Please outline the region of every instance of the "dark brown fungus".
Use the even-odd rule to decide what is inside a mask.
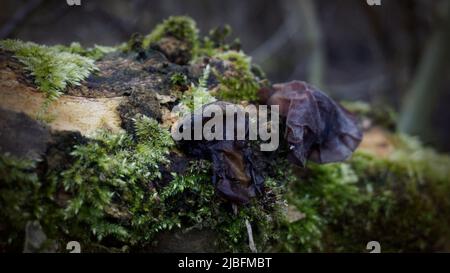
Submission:
[[[362,133],[357,124],[355,117],[349,112],[325,94],[305,82],[299,81],[292,81],[292,82],[277,84],[273,85],[273,92],[266,90],[260,93],[267,99],[265,104],[272,105],[279,105],[280,109],[280,116],[286,120],[286,128],[285,137],[288,142],[290,151],[289,157],[297,164],[304,165],[307,159],[311,160],[318,163],[326,163],[342,161],[348,158],[357,147],[362,139]]]
[[[218,192],[227,199],[235,203],[242,204],[248,203],[252,197],[254,197],[259,193],[261,193],[264,180],[262,176],[255,169],[252,159],[252,153],[249,148],[243,147],[234,141],[221,141],[208,147],[212,158],[214,175],[213,176],[213,182]]]
[[[253,157],[255,157],[246,140],[236,140],[235,130],[236,126],[239,122],[244,122],[247,124],[239,124],[244,126],[246,134],[248,133],[248,121],[236,120],[234,128],[226,128],[225,118],[228,114],[236,117],[236,111],[240,111],[238,107],[233,111],[227,111],[226,106],[233,106],[233,104],[219,101],[208,104],[202,107],[214,106],[218,107],[222,110],[223,116],[223,140],[181,140],[180,145],[189,155],[210,160],[213,166],[213,174],[212,181],[218,193],[226,199],[237,204],[245,204],[249,202],[251,198],[262,192],[264,180],[260,172],[256,170]],[[200,118],[203,125],[213,117],[202,117],[198,112],[183,119],[182,124],[190,124],[191,134],[194,130],[193,127],[195,118]],[[227,131],[229,136],[233,135],[233,139],[227,138]]]
[[[304,165],[308,159],[318,163],[325,163],[342,161],[348,158],[359,144],[362,139],[362,134],[353,115],[325,94],[305,82],[297,81],[273,85],[273,89],[267,88],[260,90],[261,103],[269,105],[279,105],[280,115],[286,126],[285,137],[289,147],[289,157],[295,164]],[[246,137],[249,128],[247,119],[243,120],[237,119],[232,128],[226,128],[226,116],[232,115],[236,117],[238,111],[243,111],[237,107],[231,112],[227,106],[237,106],[232,104],[220,101],[205,105],[202,109],[212,106],[222,109],[224,131],[222,132],[224,140],[183,140],[180,144],[190,156],[212,160],[213,166],[213,182],[218,192],[227,199],[238,204],[244,204],[249,202],[251,198],[262,192],[264,180],[254,161],[254,153],[246,140],[236,140],[236,128],[244,125]],[[193,138],[195,120],[199,120],[203,126],[214,117],[204,117],[201,110],[195,113],[184,118],[182,123],[190,126],[189,130]],[[231,135],[235,138],[226,138]]]

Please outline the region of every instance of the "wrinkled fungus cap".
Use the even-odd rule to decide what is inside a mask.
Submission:
[[[286,118],[286,129],[285,136],[291,150],[290,154],[291,160],[298,164],[304,165],[307,159],[311,160],[318,163],[326,163],[343,161],[349,157],[357,147],[362,139],[362,132],[358,126],[356,118],[349,112],[325,94],[307,83],[300,81],[292,81],[287,83],[273,84],[273,92],[267,100],[266,104],[271,105],[279,105],[280,109],[280,116]]]

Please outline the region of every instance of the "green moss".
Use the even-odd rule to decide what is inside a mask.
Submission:
[[[2,219],[2,228],[0,231],[0,242],[12,247],[16,250],[21,251],[22,245],[15,244],[17,241],[22,242],[24,228],[27,221],[35,219],[42,213],[36,196],[40,186],[37,175],[35,172],[36,162],[25,160],[20,160],[7,154],[0,154],[0,219]]]
[[[123,133],[117,134],[105,132],[100,133],[95,140],[86,145],[76,146],[72,154],[74,161],[68,169],[59,174],[53,174],[51,178],[63,187],[64,191],[70,194],[71,198],[64,210],[65,225],[69,233],[80,236],[83,241],[101,241],[106,236],[122,242],[128,242],[132,245],[147,238],[151,233],[147,228],[156,221],[150,213],[154,209],[153,200],[156,192],[152,188],[151,181],[160,178],[159,165],[168,163],[166,157],[173,142],[168,132],[160,128],[157,122],[145,117],[141,117],[136,120],[136,141],[133,141],[132,137]]]
[[[290,184],[288,192],[288,202],[291,206],[295,206],[300,212],[304,214],[304,218],[290,224],[285,222],[285,225],[281,247],[280,251],[299,252],[307,252],[320,251],[324,250],[323,238],[328,224],[335,221],[335,216],[344,213],[350,203],[357,202],[358,196],[358,190],[355,184],[357,178],[348,165],[344,164],[319,165],[315,164],[310,164],[306,173],[302,173],[302,178]]]
[[[192,160],[184,172],[168,174],[164,172],[171,163],[169,153],[174,147],[169,132],[161,128],[157,121],[141,116],[136,119],[134,135],[103,131],[83,145],[75,146],[70,156],[70,163],[44,173],[45,164],[15,159],[7,155],[0,155],[0,217],[5,220],[0,229],[0,245],[21,250],[24,225],[28,220],[39,220],[49,238],[58,238],[63,245],[69,239],[82,241],[84,251],[131,251],[145,249],[162,231],[199,229],[215,231],[217,237],[216,246],[223,251],[249,252],[246,220],[251,224],[258,251],[279,251],[296,252],[329,251],[336,252],[347,251],[364,252],[367,242],[374,240],[381,242],[382,251],[433,251],[442,249],[450,236],[450,199],[450,159],[424,147],[415,139],[400,135],[392,137],[396,152],[384,160],[358,151],[347,162],[322,165],[308,164],[306,168],[286,170],[287,162],[278,158],[271,163],[278,172],[266,174],[264,195],[234,211],[229,203],[217,195],[211,182],[212,166],[208,161]],[[251,64],[250,58],[240,51],[231,50],[224,40],[229,30],[213,33],[199,45],[198,32],[192,19],[185,17],[170,17],[144,39],[146,47],[164,37],[173,37],[190,43],[197,56],[209,56],[211,60],[198,83],[185,92],[180,102],[189,112],[215,99],[207,88],[211,76],[219,80],[218,98],[231,101],[254,100],[263,74]],[[93,61],[110,50],[100,48],[84,49],[79,45],[47,47],[10,40],[0,42],[2,48],[13,52],[34,76],[37,86],[51,98],[56,98],[69,85],[77,85],[95,69]],[[390,111],[374,112],[373,108],[363,104],[345,105],[381,125],[388,126],[392,116]],[[304,216],[294,221],[286,217],[284,198]],[[172,85],[186,84],[186,75],[175,73],[169,78]],[[222,74],[213,63],[218,60],[226,66]],[[137,38],[136,47],[142,48],[141,40]]]
[[[448,199],[450,192],[450,184],[448,173],[449,161],[442,166],[442,158],[437,155],[415,159],[411,152],[408,156],[386,159],[378,159],[362,154],[357,154],[353,160],[352,165],[360,177],[359,181],[366,194],[366,199],[355,207],[355,214],[360,215],[347,222],[348,226],[343,228],[343,232],[340,237],[343,243],[351,241],[348,245],[354,247],[363,243],[356,241],[372,237],[380,241],[385,251],[431,251],[438,250],[440,241],[449,237],[449,220],[447,216],[450,210],[450,203]],[[355,233],[354,237],[348,237],[351,229]]]
[[[78,85],[93,72],[97,69],[94,64],[94,60],[74,53],[67,52],[59,47],[49,47],[29,42],[24,42],[16,40],[4,40],[0,42],[0,48],[13,52],[16,58],[25,65],[25,69],[34,77],[34,81],[40,91],[44,93],[48,99],[47,103],[56,99],[63,93],[67,86],[71,85],[74,86]]]
[[[232,102],[249,101],[255,101],[257,98],[257,92],[260,87],[260,76],[264,76],[260,69],[252,65],[251,58],[239,50],[234,50],[235,46],[232,44],[226,44],[226,38],[231,34],[231,28],[227,26],[211,30],[209,34],[200,41],[195,22],[191,18],[183,16],[172,16],[167,19],[156,27],[152,32],[143,39],[142,46],[144,49],[166,37],[173,37],[178,40],[187,42],[191,53],[190,56],[191,62],[198,63],[205,57],[209,57],[225,64],[226,68],[225,72],[219,71],[212,64],[212,72],[220,83],[217,93],[217,97],[223,100],[227,100]],[[172,83],[180,81],[182,79],[171,78]],[[130,44],[127,48],[134,48]]]
[[[94,45],[94,47],[90,48],[86,48],[82,47],[80,43],[74,42],[69,45],[70,46],[59,45],[52,47],[62,52],[66,52],[79,55],[82,56],[95,60],[99,60],[99,59],[103,58],[103,56],[109,53],[115,52],[117,49],[116,47],[102,46],[98,45]]]
[[[291,184],[288,197],[289,203],[294,205],[305,215],[304,219],[286,225],[280,250],[289,251],[301,251],[364,252],[367,242],[374,240],[381,242],[382,251],[434,251],[439,249],[449,236],[449,220],[447,216],[450,211],[450,203],[449,158],[438,155],[408,138],[400,137],[396,152],[390,159],[380,159],[370,155],[358,152],[346,163],[322,165],[310,164],[297,182]]]
[[[364,252],[366,243],[375,239],[381,243],[382,251],[435,251],[448,241],[450,204],[449,159],[423,147],[417,140],[402,136],[395,137],[396,152],[389,159],[381,159],[358,151],[348,162],[322,165],[310,164],[304,169],[280,169],[266,178],[265,194],[248,205],[239,207],[236,214],[228,203],[218,196],[211,182],[212,168],[209,162],[201,160],[191,161],[186,171],[162,178],[161,167],[170,163],[167,156],[173,144],[169,133],[161,128],[156,121],[140,116],[136,121],[135,136],[102,132],[87,144],[76,146],[71,154],[72,160],[65,169],[51,170],[39,180],[35,169],[36,163],[16,160],[4,155],[0,159],[1,189],[0,194],[1,216],[8,225],[6,229],[15,232],[0,232],[0,240],[20,248],[23,228],[27,220],[39,220],[49,238],[80,240],[85,250],[130,251],[144,249],[161,231],[198,229],[215,231],[218,249],[234,252],[249,252],[246,220],[251,224],[257,248],[261,251],[311,252],[316,251],[347,252]],[[284,197],[305,216],[290,223],[284,212]],[[276,160],[273,166],[286,166],[287,162]]]
[[[2,219],[6,219],[5,235],[1,234],[0,243],[9,242],[16,247],[20,247],[22,237],[18,236],[24,229],[27,220],[38,220],[42,225],[46,234],[51,238],[61,240],[63,245],[66,237],[83,242],[85,250],[97,249],[99,245],[105,246],[104,239],[117,243],[106,246],[115,249],[115,244],[125,246],[139,243],[143,244],[158,231],[161,224],[170,227],[170,218],[165,219],[161,213],[161,207],[156,200],[158,196],[153,182],[161,178],[160,166],[170,163],[167,157],[173,142],[169,132],[159,127],[158,121],[142,116],[136,119],[136,135],[133,137],[124,133],[114,134],[105,131],[99,132],[97,136],[86,144],[75,146],[71,154],[71,162],[64,168],[59,167],[37,177],[36,163],[13,160],[3,154],[0,158],[1,185],[0,198]]]
[[[35,205],[30,197],[39,188],[38,177],[35,172],[36,162],[27,160],[20,160],[8,154],[0,154],[0,175],[1,179],[0,202],[2,210],[0,212],[4,217],[1,218],[10,220],[5,222],[15,225],[15,223],[24,224],[23,219],[32,219],[35,213],[29,213],[31,210],[25,209]]]
[[[214,187],[211,182],[211,163],[201,160],[191,162],[187,172],[181,175],[176,174],[172,174],[174,178],[159,194],[161,202],[164,204],[164,215],[161,219],[171,219],[171,223],[176,223],[176,227],[185,230],[197,229],[210,230],[214,231],[217,236],[216,242],[214,242],[218,250],[234,252],[249,252],[247,228],[245,223],[247,219],[252,225],[255,242],[259,250],[264,250],[276,237],[275,224],[278,220],[277,213],[279,209],[276,203],[270,203],[270,205],[265,205],[265,198],[258,200],[253,200],[252,204],[239,208],[237,214],[233,213],[230,203],[224,201],[221,197],[217,196]]]
[[[182,115],[192,112],[205,104],[210,103],[216,101],[216,98],[212,96],[207,87],[207,82],[210,76],[211,67],[207,65],[203,72],[203,74],[199,81],[198,85],[191,84],[190,89],[184,92],[180,102],[181,114]]]
[[[238,39],[235,39],[231,44],[227,42],[227,38],[231,35],[232,31],[231,27],[228,25],[224,25],[226,26],[222,26],[214,28],[209,31],[208,35],[202,38],[201,42],[196,55],[197,60],[194,60],[195,63],[199,59],[205,57],[212,57],[217,54],[221,52],[231,50],[235,48],[239,48],[240,47]]]
[[[384,128],[394,130],[396,125],[397,115],[394,110],[386,105],[370,105],[367,103],[359,101],[354,102],[344,101],[340,103],[347,109],[356,115],[363,118],[367,118],[371,120],[375,124]]]
[[[7,233],[1,234],[0,243],[7,241],[20,249],[23,229],[26,221],[35,219],[39,221],[48,237],[59,240],[60,245],[64,245],[68,239],[81,241],[84,251],[126,251],[141,250],[149,245],[159,232],[177,229],[186,230],[195,229],[212,230],[217,234],[216,247],[225,251],[248,251],[246,219],[251,223],[257,248],[264,250],[275,237],[275,229],[277,205],[265,197],[254,201],[251,205],[238,208],[238,214],[234,214],[230,204],[219,196],[211,182],[212,167],[209,162],[201,160],[191,161],[186,171],[182,173],[172,173],[172,178],[163,178],[160,171],[162,166],[170,164],[167,155],[173,144],[169,131],[161,128],[156,121],[145,117],[138,117],[136,121],[135,137],[122,133],[115,134],[105,131],[99,132],[95,138],[82,145],[75,146],[70,156],[70,162],[44,174],[39,179],[33,162],[12,161],[5,157],[1,158],[0,171],[2,176],[8,179],[1,184],[0,201],[2,206],[1,215],[12,226],[7,228]],[[270,193],[275,186],[269,183],[267,190]]]
[[[232,31],[231,27],[229,25],[225,25],[222,27],[218,27],[214,28],[209,31],[209,36],[205,37],[206,41],[210,41],[213,45],[211,46],[215,48],[224,47],[228,47],[227,42],[226,44],[226,39],[231,35]]]
[[[199,31],[198,30],[195,22],[192,18],[185,16],[171,16],[156,26],[154,30],[144,38],[143,43],[143,47],[145,48],[149,47],[152,43],[159,41],[162,37],[172,37],[182,41],[188,42],[187,43],[194,52],[198,46],[199,37],[198,36]]]
[[[221,73],[215,69],[214,72],[220,83],[217,93],[217,97],[221,99],[233,102],[248,101],[255,101],[257,98],[257,92],[260,87],[258,79],[252,72],[251,58],[240,51],[229,50],[224,52],[218,53],[213,57],[224,62],[226,66],[230,66],[225,73]]]
[[[246,220],[248,220],[251,225],[254,239],[256,247],[259,252],[269,251],[271,244],[279,238],[277,228],[280,218],[279,208],[274,208],[268,209],[263,206],[260,201],[253,200],[256,201],[248,206],[240,208],[236,215],[226,212],[219,214],[223,216],[223,221],[218,225],[216,229],[220,235],[219,242],[225,251],[236,252],[250,252],[248,244],[248,233],[246,225]]]
[[[170,76],[170,82],[172,86],[184,86],[188,84],[188,80],[186,75],[182,73],[178,72],[176,72]]]

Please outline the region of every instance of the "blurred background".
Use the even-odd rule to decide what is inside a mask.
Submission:
[[[202,34],[206,35],[211,28],[227,24],[233,28],[232,38],[239,38],[244,52],[250,55],[255,63],[261,66],[272,82],[282,82],[296,79],[309,81],[339,100],[359,100],[372,103],[376,107],[390,107],[397,112],[397,130],[419,136],[426,144],[431,145],[443,152],[450,152],[450,64],[450,0],[380,0],[381,5],[369,5],[367,0],[284,0],[280,1],[266,0],[199,0],[195,1],[183,0],[146,1],[142,0],[119,1],[107,0],[81,0],[81,6],[69,6],[65,0],[2,0],[0,12],[0,39],[14,38],[46,44],[69,44],[73,41],[80,42],[83,46],[102,45],[114,45],[124,42],[134,33],[148,34],[157,23],[171,15],[188,15],[195,19]]]

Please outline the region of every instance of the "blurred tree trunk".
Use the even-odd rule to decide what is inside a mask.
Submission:
[[[302,19],[303,23],[303,29],[305,36],[305,41],[310,53],[308,71],[308,81],[316,86],[320,88],[324,88],[324,78],[325,62],[322,33],[319,21],[317,14],[316,7],[313,1],[309,0],[298,0],[299,6],[300,15]]]
[[[431,36],[430,41],[419,64],[417,71],[410,90],[406,95],[400,113],[398,124],[399,131],[410,134],[423,136],[427,129],[431,114],[433,113],[435,103],[443,89],[440,83],[445,79],[448,70],[446,69],[450,55],[450,5],[447,1],[445,4],[447,13],[443,21],[443,25],[438,27]]]

